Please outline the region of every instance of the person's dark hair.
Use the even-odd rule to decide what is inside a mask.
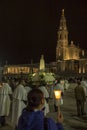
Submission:
[[[27,107],[29,111],[32,111],[41,104],[42,100],[44,97],[43,92],[40,90],[38,89],[34,89],[32,90],[28,93],[27,100],[28,98],[28,103]]]

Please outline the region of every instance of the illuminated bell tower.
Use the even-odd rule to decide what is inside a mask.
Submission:
[[[61,60],[67,60],[69,55],[68,52],[69,54],[68,49],[68,32],[66,23],[66,19],[64,13],[64,9],[62,9],[62,12],[60,22],[58,33],[58,37],[56,51],[56,61]]]

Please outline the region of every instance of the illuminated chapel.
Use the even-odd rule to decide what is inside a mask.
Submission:
[[[80,48],[80,47],[75,45],[73,41],[70,42],[72,43],[69,43],[68,38],[68,31],[67,27],[66,20],[64,12],[64,9],[62,9],[62,13],[61,15],[60,22],[58,30],[58,37],[56,49],[56,55],[57,69],[58,73],[59,71],[62,72],[67,72],[82,73],[86,73],[87,71],[87,56],[85,51]]]

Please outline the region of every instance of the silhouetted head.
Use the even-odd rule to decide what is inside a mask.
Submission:
[[[41,109],[44,103],[44,96],[41,90],[37,89],[34,89],[29,92],[27,97],[28,101],[28,105],[27,106],[28,110],[32,111],[31,110],[33,111],[35,109]]]

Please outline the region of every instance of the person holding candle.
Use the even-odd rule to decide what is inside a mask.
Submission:
[[[23,111],[19,119],[18,123],[17,130],[64,130],[63,127],[62,123],[63,121],[63,115],[60,113],[58,113],[57,118],[57,123],[54,122],[51,118],[47,118],[47,120],[45,120],[46,118],[44,117],[44,113],[42,109],[44,105],[44,95],[42,91],[38,89],[35,89],[31,90],[28,94],[27,98],[28,102],[27,106]]]
[[[63,104],[63,97],[64,89],[60,82],[58,83],[57,81],[54,87],[54,91],[58,91],[62,93],[60,93],[61,95],[59,99],[57,98],[56,97],[54,92],[54,109],[56,113],[58,110],[58,106],[59,106]]]

